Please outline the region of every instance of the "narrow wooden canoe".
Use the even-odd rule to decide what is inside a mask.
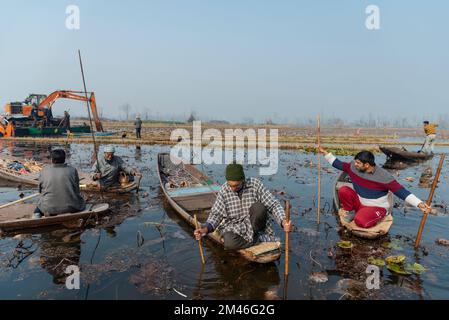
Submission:
[[[389,191],[388,198],[390,206],[387,213],[387,216],[382,220],[375,226],[371,228],[362,228],[356,225],[352,218],[352,214],[342,209],[341,206],[339,197],[338,192],[341,187],[346,186],[353,188],[353,186],[349,176],[343,171],[338,178],[335,184],[334,191],[334,205],[337,211],[337,218],[342,227],[346,228],[350,232],[355,235],[362,238],[371,239],[375,239],[380,237],[388,233],[393,223],[393,218],[392,214],[393,206],[393,194]]]
[[[433,158],[433,154],[429,154],[422,152],[410,152],[404,148],[381,146],[378,148],[387,156],[387,160],[393,161],[403,161],[414,162],[425,161]]]
[[[158,155],[158,172],[161,188],[167,200],[171,206],[191,227],[195,227],[193,215],[196,214],[199,222],[205,222],[215,201],[217,193],[220,189],[219,185],[214,183],[204,174],[193,166],[186,164],[182,164],[177,165],[173,164],[168,153],[162,153]],[[242,249],[237,251],[242,257],[249,261],[259,263],[267,263],[275,261],[279,259],[281,254],[280,247],[280,242],[264,242],[246,249]],[[207,235],[208,238],[223,247],[223,241],[221,236],[216,230],[212,233]]]
[[[70,224],[74,222],[81,223],[86,219],[97,217],[106,213],[109,211],[109,204],[105,203],[97,204],[86,204],[86,210],[76,213],[70,213],[36,219],[31,218],[36,207],[36,204],[27,204],[21,203],[0,210],[0,230],[7,232],[14,231],[47,227],[48,226],[62,225]]]
[[[133,181],[131,181],[125,184],[118,184],[105,189],[104,188],[100,190],[99,184],[91,178],[90,174],[82,172],[79,172],[80,182],[80,187],[81,191],[88,192],[102,192],[107,193],[122,194],[131,192],[138,189],[140,183],[139,182],[140,177]]]
[[[16,157],[6,156],[2,156],[0,159],[0,178],[14,182],[34,186],[38,186],[39,182],[39,175],[45,164],[37,161],[22,159]],[[100,192],[99,186],[97,182],[93,181],[89,173],[78,171],[80,179],[80,189],[85,192]],[[139,184],[139,180],[135,180],[123,185],[118,184],[109,188],[102,189],[101,192],[108,193],[122,194],[131,192],[138,189]],[[9,164],[15,162],[24,166],[25,170],[19,171],[8,168]]]
[[[0,161],[0,177],[6,180],[25,184],[37,186],[40,172],[43,168],[43,164],[39,162],[32,160],[28,160],[14,157],[6,156],[1,156]],[[18,164],[19,166],[23,166],[25,170],[19,171],[7,167],[12,164]]]

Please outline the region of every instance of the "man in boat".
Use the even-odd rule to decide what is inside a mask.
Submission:
[[[111,146],[104,147],[104,156],[98,158],[98,162],[95,162],[93,169],[94,173],[92,178],[100,184],[101,188],[107,188],[111,187],[115,185],[119,185],[119,173],[122,171],[129,175],[134,176],[141,176],[141,173],[128,166],[119,156],[115,156],[115,148]]]
[[[269,190],[265,188],[261,181],[255,178],[246,179],[242,165],[238,164],[229,164],[226,169],[226,183],[222,185],[207,221],[202,228],[195,230],[194,234],[197,240],[218,228],[224,240],[224,246],[226,250],[236,250],[246,248],[254,245],[260,242],[275,241],[270,218],[274,219],[287,232],[291,232],[292,227],[291,222],[285,221],[285,213],[280,203],[272,194]]]
[[[434,123],[429,123],[429,121],[424,121],[423,123],[424,127],[424,131],[426,135],[426,138],[423,146],[421,151],[428,154],[432,153],[433,154],[436,137],[436,129],[439,125]]]
[[[333,154],[328,152],[322,147],[318,145],[318,151],[324,155],[326,160],[336,169],[346,172],[351,179],[354,188],[343,186],[338,192],[339,197],[342,207],[346,211],[355,211],[354,223],[361,228],[371,228],[377,225],[387,214],[390,205],[388,199],[388,192],[390,191],[410,205],[418,208],[423,212],[430,212],[430,207],[396,181],[390,173],[381,167],[376,166],[374,154],[368,151],[363,151],[357,154],[352,162],[343,162],[336,158]]]
[[[60,214],[74,213],[79,212],[85,209],[85,201],[80,193],[79,180],[79,176],[77,170],[73,167],[65,164],[66,155],[64,150],[58,149],[51,152],[51,158],[52,164],[43,168],[40,174],[39,181],[39,193],[41,193],[41,197],[34,213],[33,218],[39,218],[43,215],[47,217]]]

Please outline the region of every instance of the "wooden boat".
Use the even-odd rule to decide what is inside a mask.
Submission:
[[[192,165],[184,164],[174,165],[170,159],[170,155],[166,153],[158,154],[158,171],[161,188],[168,202],[181,218],[187,222],[190,226],[195,227],[193,215],[196,214],[200,223],[205,222],[215,201],[217,194],[221,187],[217,184],[213,183],[208,177]],[[267,263],[275,261],[280,258],[280,242],[264,242],[245,249],[237,250],[238,254],[249,261],[259,263]],[[223,241],[221,236],[216,230],[212,233],[208,234],[207,238],[223,247]]]
[[[0,209],[0,230],[6,232],[40,228],[59,225],[65,226],[69,225],[73,227],[73,223],[77,223],[80,227],[84,220],[102,215],[109,211],[109,205],[105,203],[97,204],[86,204],[86,210],[76,213],[70,213],[36,219],[31,218],[36,207],[36,204],[28,204],[20,203],[6,208]]]
[[[37,187],[39,183],[39,175],[45,164],[37,161],[17,158],[18,157],[5,156],[0,157],[0,178],[10,181]],[[128,182],[123,184],[118,184],[105,189],[101,189],[101,192],[118,194],[128,193],[138,189],[139,185],[139,177],[137,180]],[[79,171],[80,185],[80,189],[85,192],[100,192],[100,189],[98,183],[94,181],[89,173]],[[22,167],[22,170],[16,170],[9,168],[12,163],[17,165],[17,167]]]
[[[37,186],[40,172],[43,168],[43,164],[39,162],[32,160],[28,160],[14,157],[6,156],[2,156],[0,159],[0,177],[6,180],[14,182],[23,183],[29,185],[33,185]],[[12,165],[17,165],[16,169],[11,168]],[[18,167],[23,167],[23,170],[18,170],[17,171]]]
[[[90,174],[82,172],[79,172],[80,182],[80,187],[81,191],[88,192],[102,192],[107,193],[122,194],[131,192],[139,188],[140,182],[141,177],[137,178],[136,180],[127,182],[122,184],[117,184],[107,188],[103,188],[100,190],[99,184],[91,178]]]
[[[433,158],[433,154],[430,154],[422,152],[411,152],[405,149],[406,148],[391,147],[383,146],[379,146],[379,149],[387,156],[387,160],[394,161],[412,162],[416,162],[425,161]]]
[[[382,220],[375,226],[371,228],[362,228],[356,225],[352,218],[352,214],[341,208],[338,192],[341,187],[346,186],[353,188],[353,186],[349,176],[344,171],[338,178],[335,184],[334,191],[334,205],[337,210],[337,214],[339,223],[350,232],[355,235],[362,238],[371,239],[375,239],[380,237],[388,233],[393,223],[393,218],[392,214],[393,206],[393,194],[389,191],[388,198],[390,206],[387,213],[387,216]]]

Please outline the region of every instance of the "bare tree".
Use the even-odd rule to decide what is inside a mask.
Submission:
[[[119,108],[125,113],[126,119],[127,122],[129,119],[129,115],[131,110],[131,106],[127,103],[123,105]]]
[[[188,123],[192,123],[192,122],[196,121],[196,116],[195,112],[191,112],[191,113],[187,121]]]
[[[150,117],[150,109],[147,107],[145,107],[144,110],[145,120],[148,121]]]

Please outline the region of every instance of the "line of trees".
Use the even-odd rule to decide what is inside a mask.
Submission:
[[[390,127],[403,128],[409,128],[421,126],[423,121],[427,120],[431,122],[438,123],[440,128],[449,129],[449,114],[443,114],[426,117],[427,116],[399,116],[393,117],[386,115],[375,115],[370,113],[355,119],[349,120],[334,114],[330,115],[321,115],[321,122],[323,126],[342,127],[380,128]],[[118,107],[123,115],[120,119],[129,121],[135,118],[138,113],[144,121],[156,120],[179,121],[190,123],[196,120],[201,120],[213,123],[229,124],[230,122],[224,119],[216,119],[200,118],[194,110],[187,114],[161,117],[158,111],[151,111],[149,107],[140,108],[139,112],[134,112],[132,107],[128,102]],[[307,117],[301,118],[302,117],[291,118],[281,117],[276,114],[261,121],[257,121],[251,117],[244,117],[236,123],[249,125],[266,124],[273,125],[280,124],[287,124],[301,126],[316,126],[316,118]]]

